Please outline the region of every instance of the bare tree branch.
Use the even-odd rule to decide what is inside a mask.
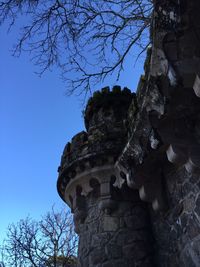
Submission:
[[[26,266],[37,267],[42,266],[49,267],[58,266],[58,264],[74,261],[77,249],[77,237],[73,229],[72,216],[64,210],[57,212],[53,207],[51,212],[47,213],[40,222],[36,222],[28,217],[17,224],[10,225],[8,229],[7,239],[3,245],[1,251],[3,251],[5,260],[5,265],[19,267],[28,267]]]
[[[81,89],[89,93],[93,84],[103,80],[110,74],[115,74],[117,79],[122,71],[125,59],[136,46],[138,47],[136,55],[140,53],[148,43],[148,30],[151,22],[152,10],[152,0],[86,0],[56,0],[52,1],[36,0],[8,0],[0,3],[0,24],[8,20],[11,29],[20,15],[25,17],[19,40],[15,47],[14,54],[18,55],[23,51],[27,51],[31,53],[31,57],[34,63],[38,66],[40,74],[56,65],[61,71],[63,79],[69,83],[69,94]]]

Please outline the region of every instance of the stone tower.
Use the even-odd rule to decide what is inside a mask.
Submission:
[[[153,0],[154,7],[151,28],[151,37],[152,45],[147,52],[147,58],[144,66],[145,72],[141,77],[136,94],[132,94],[126,89],[121,91],[119,87],[114,87],[112,92],[105,88],[102,92],[97,92],[89,102],[85,114],[85,121],[87,132],[83,132],[74,137],[71,144],[66,145],[59,171],[58,190],[61,197],[72,208],[76,229],[80,236],[79,251],[79,266],[86,267],[138,266],[181,267],[200,267],[200,261],[200,86],[200,0]],[[151,228],[153,237],[153,243],[151,237]]]
[[[85,112],[85,122],[86,132],[81,132],[73,137],[71,143],[67,144],[62,155],[61,164],[59,168],[58,189],[59,194],[64,201],[70,206],[74,216],[75,229],[79,236],[79,247],[78,252],[79,266],[84,267],[101,267],[124,266],[128,267],[135,266],[153,266],[152,257],[151,231],[146,203],[142,202],[139,197],[138,191],[131,189],[127,185],[125,174],[115,165],[116,160],[127,142],[127,112],[131,102],[134,102],[135,95],[126,88],[122,89],[118,86],[114,86],[111,92],[109,88],[105,88],[100,92],[96,92],[88,102]]]

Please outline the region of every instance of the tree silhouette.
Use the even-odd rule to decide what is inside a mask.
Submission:
[[[1,261],[2,266],[25,267],[29,266],[34,267],[68,267],[75,266],[76,258],[75,256],[77,251],[77,237],[73,229],[73,224],[71,215],[64,209],[58,212],[53,209],[49,212],[38,222],[33,220],[28,217],[19,221],[19,223],[10,225],[8,228],[7,238],[4,242],[1,248],[2,259]]]
[[[14,54],[18,55],[23,51],[27,51],[31,53],[31,57],[34,62],[39,68],[40,74],[55,65],[60,69],[64,80],[69,83],[69,93],[73,93],[77,89],[81,88],[85,92],[91,90],[93,84],[104,80],[108,75],[113,74],[118,78],[123,68],[124,62],[126,58],[134,49],[137,45],[137,55],[144,51],[149,44],[148,31],[151,21],[153,6],[153,0],[46,0],[7,0],[0,3],[0,23],[8,21],[10,30],[15,25],[17,20],[23,17],[23,25],[20,32],[20,37],[14,49]]]

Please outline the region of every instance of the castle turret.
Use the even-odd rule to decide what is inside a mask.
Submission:
[[[70,206],[74,217],[75,229],[79,236],[79,247],[78,252],[79,266],[84,267],[99,267],[124,266],[128,267],[135,266],[153,266],[151,256],[152,253],[151,242],[150,226],[146,204],[140,200],[139,196],[137,191],[128,187],[125,178],[120,170],[115,167],[115,162],[125,145],[127,140],[127,133],[126,120],[127,112],[134,95],[126,88],[122,89],[118,86],[114,86],[111,92],[107,87],[100,92],[96,92],[88,102],[85,112],[85,120],[86,132],[81,132],[73,137],[71,143],[67,144],[62,155],[61,164],[59,168],[59,176],[57,185],[59,194],[64,201]]]

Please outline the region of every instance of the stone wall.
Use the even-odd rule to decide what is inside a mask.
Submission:
[[[101,92],[97,92],[89,101],[85,114],[85,123],[87,132],[83,132],[74,137],[71,144],[66,145],[59,170],[58,189],[60,195],[72,208],[76,229],[80,236],[79,251],[79,267],[88,267],[138,266],[175,267],[200,267],[200,261],[200,86],[200,0],[165,0],[161,1],[155,0],[152,28],[152,47],[148,49],[147,58],[145,65],[145,74],[141,76],[136,95],[131,93],[126,87],[123,91],[118,86],[114,87],[112,92],[105,87]]]
[[[200,176],[199,162],[200,158],[199,125],[199,111],[200,103],[198,91],[200,88],[197,82],[200,69],[200,41],[199,37],[200,27],[200,21],[199,17],[200,7],[200,1],[192,0],[194,1],[165,1],[157,3],[157,12],[162,12],[156,16],[166,20],[166,24],[158,20],[157,31],[156,29],[157,36],[164,36],[161,43],[160,38],[156,37],[154,44],[154,55],[156,59],[159,48],[164,51],[165,61],[157,62],[160,66],[167,62],[168,68],[168,73],[163,71],[160,75],[154,65],[151,66],[156,72],[157,79],[160,80],[159,85],[160,89],[166,100],[165,113],[163,117],[157,125],[153,124],[163,143],[167,145],[171,144],[167,151],[167,159],[163,165],[162,170],[162,179],[164,186],[168,205],[167,210],[158,214],[152,213],[152,222],[154,234],[156,241],[155,257],[158,265],[164,267],[173,266],[195,267],[200,266]],[[170,69],[173,69],[176,81],[174,85],[170,79]],[[169,16],[174,11],[174,21],[170,24]],[[168,85],[162,76],[168,77]],[[162,16],[165,11],[166,16]],[[168,159],[173,165],[168,163]]]
[[[165,187],[168,200],[168,210],[165,212],[156,214],[152,212],[151,216],[153,228],[154,236],[156,240],[155,256],[158,266],[167,267],[171,266],[195,267],[200,266],[200,178],[199,173],[193,174],[189,174],[184,167],[174,167],[172,164],[165,167],[165,174],[164,179],[166,187]]]
[[[82,132],[73,137],[71,143],[67,144],[62,155],[61,164],[59,168],[58,189],[59,193],[62,198],[71,208],[74,218],[75,230],[79,236],[79,243],[78,258],[80,267],[107,267],[118,266],[137,267],[153,267],[153,243],[147,204],[141,201],[137,190],[130,189],[127,185],[123,172],[115,166],[115,162],[122,150],[127,140],[127,111],[133,99],[132,106],[134,106],[135,95],[126,88],[122,90],[119,86],[115,86],[111,92],[108,88],[103,88],[101,92],[96,92],[89,101],[85,113],[85,123],[87,132]]]
[[[157,267],[172,267],[176,266],[193,267],[200,266],[200,220],[199,216],[200,170],[200,116],[200,55],[199,51],[200,45],[200,40],[199,36],[200,28],[200,2],[196,0],[188,1],[165,0],[163,1],[155,1],[154,17],[152,35],[152,47],[150,56],[148,56],[146,72],[141,78],[136,98],[138,110],[134,116],[130,116],[129,140],[116,164],[123,169],[130,187],[137,189],[142,200],[150,203],[149,208],[151,212],[151,220],[155,242],[154,256]]]
[[[91,192],[87,199],[87,209],[88,215],[83,224],[76,224],[76,229],[80,237],[78,254],[79,256],[79,267],[120,267],[124,266],[129,267],[133,267],[137,266],[146,267],[154,266],[152,259],[152,250],[153,246],[149,218],[146,204],[140,200],[137,192],[130,192],[130,189],[124,187],[123,193],[117,192],[118,204],[116,209],[111,214],[107,214],[99,209],[99,200],[96,194]]]

